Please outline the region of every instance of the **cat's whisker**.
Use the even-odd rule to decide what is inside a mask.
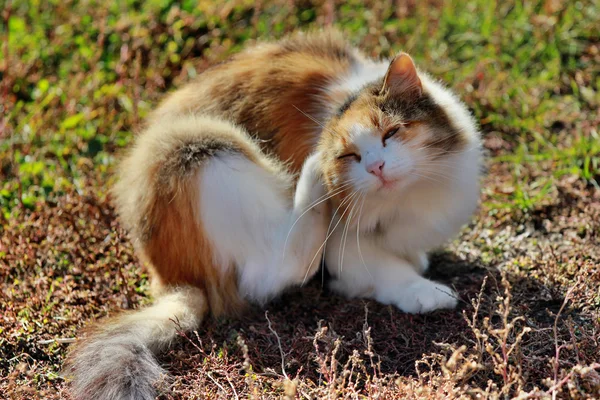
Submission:
[[[410,175],[416,176],[421,178],[428,179],[432,181],[441,185],[445,183],[444,182],[428,176],[419,174],[412,172],[411,171]]]
[[[336,188],[333,192],[341,193],[342,192],[352,185],[352,183],[357,179],[354,179],[346,181],[345,182]],[[330,196],[332,194],[330,193],[326,193],[326,194],[322,196],[317,199],[306,208],[303,212],[309,210],[319,204],[322,199]]]
[[[339,274],[341,274],[342,270],[343,255],[342,248],[342,244],[344,240],[344,235],[348,226],[349,218],[350,220],[352,213],[352,209],[344,222],[344,226],[343,226],[339,249],[338,252],[338,256]],[[350,208],[353,204],[354,203],[350,203],[347,208]]]
[[[304,285],[310,271],[312,264],[315,260],[319,253],[324,247],[326,245],[327,241],[334,232],[341,222],[344,214],[349,209],[346,207],[339,220],[331,231],[326,237],[323,243],[317,250],[311,261],[308,266],[306,273],[303,279],[302,285]],[[342,201],[340,205],[336,210],[336,211],[332,217],[332,223],[335,217],[335,216],[340,208],[347,203],[349,204],[353,197],[357,192],[354,193]]]
[[[433,160],[440,160],[440,156],[442,155],[446,155],[457,154],[461,152],[451,153],[450,153],[442,151],[431,151],[425,152],[425,150],[419,149],[415,150],[420,152],[426,155],[422,158],[424,159]]]
[[[322,203],[330,199],[346,190],[354,183],[350,180],[347,181],[332,193],[329,193],[323,196],[318,199],[309,206],[301,214],[294,222],[290,228],[287,235],[284,244],[283,249],[282,262],[285,258],[285,254],[290,236],[294,228],[301,218],[313,208]]]
[[[441,153],[437,153],[428,157],[424,157],[420,158],[420,161],[424,162],[433,163],[448,163],[448,164],[457,162],[454,159],[447,157],[445,159],[440,156],[450,156],[447,154]],[[461,154],[459,153],[454,153],[457,154]]]
[[[456,162],[452,161],[448,161],[432,159],[422,159],[424,160],[420,160],[419,164],[425,166],[425,167],[436,166],[447,167],[456,165]]]
[[[450,137],[443,137],[439,139],[430,143],[426,146],[422,146],[419,150],[427,149],[433,147],[438,144],[450,139]]]
[[[327,242],[330,237],[335,231],[343,219],[344,215],[348,209],[348,207],[344,210],[339,220],[330,233],[329,229],[334,220],[337,213],[342,206],[347,204],[349,205],[353,197],[356,192],[347,198],[342,201],[336,210],[336,211],[332,217],[330,224],[328,228],[328,233],[325,239],[322,244],[317,250],[311,261],[308,266],[306,273],[303,280],[302,285],[304,285],[313,262],[314,262],[321,249],[325,250]]]
[[[327,238],[329,238],[330,234],[331,227],[339,210],[347,201],[351,199],[351,195],[341,202],[332,216],[327,230],[325,242],[324,240],[324,246],[322,256],[322,266],[324,266],[325,260],[325,254],[327,247]],[[317,253],[315,254],[318,254],[318,250]]]
[[[458,164],[453,160],[445,160],[433,158],[420,158],[415,167],[419,170],[425,170],[435,168],[432,172],[442,174],[447,177],[452,177],[456,173],[447,172],[448,169],[455,169]]]
[[[444,156],[450,156],[450,154],[445,153],[441,152],[437,152],[435,153],[426,153],[426,156],[420,158],[420,161],[427,162],[450,162],[450,160],[448,160],[441,157]],[[460,153],[456,153],[454,154],[458,154]]]
[[[340,240],[340,245],[338,251],[338,257],[339,273],[341,274],[342,271],[343,255],[342,247],[344,240],[345,233],[348,227],[348,224],[352,214],[353,209],[351,209],[350,212],[346,218],[344,222],[344,225],[342,230],[342,234]],[[348,208],[350,208],[354,205],[352,203],[348,205]]]
[[[359,197],[359,193],[357,190],[354,194],[352,202],[348,206],[346,210],[350,209],[350,213],[346,216],[342,233],[340,240],[340,247],[338,255],[338,262],[340,266],[339,269],[341,275],[343,268],[343,254],[345,250],[345,243],[349,226],[351,222],[355,204]]]
[[[430,177],[436,177],[440,178],[445,181],[453,181],[457,178],[456,175],[449,174],[444,172],[434,171],[436,170],[429,170],[424,168],[420,168],[416,170],[418,170],[420,174]]]
[[[449,165],[442,165],[439,169],[431,170],[425,168],[429,165],[425,165],[415,169],[429,176],[436,176],[447,179],[452,180],[457,177],[456,176],[456,175],[452,173],[448,173],[443,169],[449,167]]]
[[[324,130],[326,130],[335,135],[337,135],[338,134],[334,131],[328,128],[322,123],[315,118],[310,115],[299,108],[293,104],[292,105],[293,107],[316,124],[322,128]]]
[[[451,163],[436,163],[424,162],[420,162],[415,165],[416,170],[417,169],[422,170],[433,167],[438,168],[433,170],[433,172],[445,172],[445,169],[448,168],[455,166],[457,164]],[[447,175],[451,177],[452,174]]]
[[[426,171],[428,172],[424,175],[435,177],[438,177],[443,178],[448,180],[452,180],[457,177],[456,176],[449,174],[447,174],[442,172],[430,171]]]
[[[471,151],[477,148],[478,146],[479,145],[475,145],[459,150],[438,150],[437,152],[433,153],[429,152],[428,154],[432,156],[431,158],[434,159],[439,159],[440,156],[450,156],[459,154],[463,154],[467,152]],[[431,148],[431,144],[430,146],[420,147],[415,149],[415,151],[419,151],[423,152],[428,149]]]
[[[357,247],[360,258],[363,265],[366,271],[374,282],[374,277],[373,277],[364,260],[364,259],[360,246],[360,239],[359,241],[360,233],[360,220],[362,216],[362,212],[366,198],[366,194],[364,194],[363,197],[361,206],[359,212],[358,220],[357,225]]]
[[[340,248],[339,265],[340,263],[340,276],[343,271],[343,263],[345,250],[347,239],[348,234],[350,226],[352,223],[352,219],[354,215],[354,211],[361,197],[361,193],[359,192],[353,203],[352,208],[346,220],[345,226],[342,235],[343,244]]]

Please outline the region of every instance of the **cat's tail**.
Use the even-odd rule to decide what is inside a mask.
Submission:
[[[88,337],[80,342],[71,353],[67,367],[65,372],[72,382],[71,390],[76,400],[155,400],[158,385],[165,382],[166,375],[155,357],[156,353],[168,347],[181,331],[190,331],[197,327],[209,311],[206,296],[202,290],[194,287],[178,287],[164,292],[153,305],[139,311],[125,314],[100,323]]]
[[[229,259],[215,257],[214,246],[218,241],[208,234],[204,227],[201,210],[203,196],[227,187],[225,179],[237,171],[226,165],[220,177],[226,177],[210,186],[202,186],[206,170],[224,164],[223,159],[234,156],[247,160],[258,157],[259,149],[242,130],[226,121],[206,116],[183,115],[179,116],[167,115],[150,121],[148,128],[137,138],[135,144],[120,164],[118,182],[113,189],[112,193],[121,221],[129,231],[138,254],[151,276],[156,302],[146,308],[97,323],[85,339],[78,342],[67,361],[66,375],[71,381],[71,390],[77,400],[139,400],[154,399],[157,392],[155,384],[165,381],[163,371],[154,355],[166,349],[177,336],[177,330],[188,331],[197,327],[206,315],[236,314],[243,304],[237,286],[236,265]],[[221,194],[210,214],[222,213],[228,226],[235,222],[235,217],[228,217],[233,206],[226,193]],[[252,165],[252,161],[244,161],[244,166]]]

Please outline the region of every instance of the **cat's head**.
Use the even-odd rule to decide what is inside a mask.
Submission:
[[[461,154],[478,142],[476,129],[472,119],[463,104],[446,90],[423,74],[418,72],[410,56],[402,52],[391,62],[383,79],[367,85],[344,103],[326,126],[320,140],[319,149],[322,155],[324,179],[331,193],[337,193],[338,201],[357,192],[370,198],[390,198],[400,193],[429,185],[452,185],[456,176]]]

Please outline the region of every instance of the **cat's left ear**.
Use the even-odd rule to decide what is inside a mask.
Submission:
[[[422,93],[422,85],[417,73],[415,65],[411,57],[405,53],[400,53],[392,60],[386,74],[384,79],[383,90],[387,90],[394,95],[405,95],[420,96]]]

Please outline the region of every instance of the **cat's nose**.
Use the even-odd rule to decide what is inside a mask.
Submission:
[[[367,171],[372,174],[378,177],[382,177],[383,173],[383,169],[385,162],[381,160],[376,161],[372,162],[366,166]]]

